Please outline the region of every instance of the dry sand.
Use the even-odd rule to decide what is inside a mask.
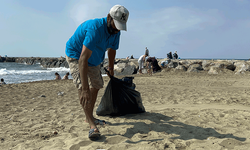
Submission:
[[[170,72],[155,73],[151,76],[147,75],[134,75],[134,82],[136,85],[136,90],[140,92],[147,113],[139,114],[132,114],[120,117],[105,117],[95,116],[110,123],[104,126],[98,126],[102,135],[100,140],[93,142],[88,139],[89,125],[84,122],[85,116],[79,102],[76,89],[71,80],[49,81],[43,81],[0,86],[0,110],[1,114],[0,127],[0,149],[33,150],[39,149],[46,150],[94,150],[98,149],[113,150],[161,150],[166,149],[189,150],[201,150],[205,149],[218,150],[230,149],[243,150],[250,149],[250,74],[236,75],[230,72],[225,74],[211,75],[204,73]],[[104,87],[99,93],[94,113],[97,108],[105,89]],[[109,77],[104,77],[105,83],[105,88],[109,80]],[[64,95],[58,95],[58,92],[64,92]]]

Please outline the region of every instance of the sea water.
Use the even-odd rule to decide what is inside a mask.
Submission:
[[[13,84],[25,82],[39,81],[44,80],[54,80],[55,78],[55,73],[58,72],[62,79],[64,75],[68,72],[70,72],[70,69],[68,68],[63,67],[57,68],[44,68],[39,64],[30,65],[17,63],[11,62],[3,62],[5,63],[0,63],[0,78],[3,78],[6,83],[9,84]],[[72,79],[72,77],[73,76],[69,75],[69,79]]]

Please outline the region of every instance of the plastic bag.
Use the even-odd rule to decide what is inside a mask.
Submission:
[[[105,90],[104,94],[98,107],[96,111],[96,114],[100,116],[108,116],[106,115],[113,116],[119,116],[127,114],[143,113],[145,110],[144,106],[142,104],[142,100],[139,92],[135,90],[135,84],[132,82],[134,77],[125,77],[121,79],[116,78],[112,76],[111,76],[110,80]]]

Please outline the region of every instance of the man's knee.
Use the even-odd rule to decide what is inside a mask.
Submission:
[[[92,91],[90,92],[94,93],[98,93],[99,90],[101,90],[93,87],[89,89]]]

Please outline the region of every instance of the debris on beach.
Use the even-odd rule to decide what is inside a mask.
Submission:
[[[63,96],[64,92],[59,92],[57,93],[59,96]]]

